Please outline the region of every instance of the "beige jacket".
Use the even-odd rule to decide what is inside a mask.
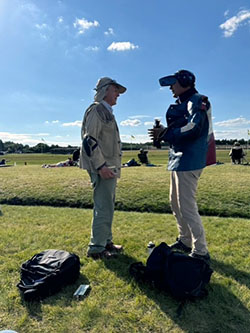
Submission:
[[[82,140],[82,145],[80,155],[80,168],[85,169],[93,173],[98,173],[98,169],[105,164],[108,166],[116,166],[117,176],[120,177],[121,161],[121,142],[118,127],[114,115],[108,110],[107,110],[103,104],[96,102],[89,106],[85,113],[82,124],[81,134]]]

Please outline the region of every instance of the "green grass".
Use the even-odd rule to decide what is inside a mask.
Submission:
[[[40,165],[50,162],[46,158],[59,160],[66,159],[66,156],[48,155],[32,155],[28,155],[21,154],[13,156],[13,161],[20,157],[16,167],[0,168],[0,203],[11,204],[64,206],[84,208],[92,208],[92,191],[87,172],[76,167],[44,169]],[[199,183],[197,198],[199,208],[201,215],[250,217],[250,167],[243,165],[233,165],[226,163],[220,165],[209,167],[204,170]],[[167,157],[167,151],[149,151],[149,159],[158,167],[148,167],[142,166],[122,169],[122,177],[118,182],[116,201],[116,209],[126,211],[167,213],[171,212],[168,198],[169,194],[169,173],[166,169]],[[123,162],[137,156],[137,152],[130,151],[124,153]],[[228,157],[228,151],[219,151],[217,155],[221,161]],[[21,163],[29,157],[31,159],[27,166]]]
[[[186,304],[182,316],[178,319],[176,312],[179,303],[168,295],[161,293],[144,285],[137,284],[128,273],[129,264],[136,261],[146,262],[146,244],[151,240],[158,244],[162,241],[169,243],[173,242],[177,233],[176,224],[172,215],[151,213],[124,212],[116,211],[114,219],[114,240],[124,245],[125,250],[118,260],[102,261],[93,261],[85,256],[90,233],[91,210],[68,208],[17,206],[2,205],[3,214],[0,218],[1,228],[0,257],[0,281],[1,287],[0,310],[0,329],[13,329],[20,333],[36,333],[101,332],[176,333],[184,332],[195,333],[228,332],[249,333],[250,321],[249,313],[250,307],[249,277],[250,271],[249,242],[250,232],[250,219],[235,218],[203,217],[214,272],[212,276],[207,299]],[[38,252],[49,248],[63,249],[78,254],[81,259],[81,275],[76,283],[65,288],[61,292],[38,303],[29,304],[22,301],[16,286],[20,279],[19,270],[22,263]],[[79,302],[73,299],[72,295],[80,283],[90,283],[92,290],[87,298]]]
[[[60,161],[65,160],[72,155],[51,154],[47,154],[8,154],[1,157],[7,159],[8,163],[13,165],[15,163],[18,165],[24,165],[25,161],[29,165],[39,165],[56,163]],[[168,155],[168,151],[164,149],[165,150],[149,150],[148,157],[151,163],[167,165]],[[217,156],[217,161],[224,163],[230,163],[231,161],[229,155],[228,155],[230,150],[217,150],[216,154]],[[123,154],[122,163],[125,163],[132,158],[135,158],[138,162],[138,156],[139,151],[135,151],[131,150],[132,151],[124,151]],[[249,150],[247,151],[245,150],[249,156]]]
[[[6,154],[4,157],[8,163],[6,164],[12,165],[16,162],[16,165],[24,165],[25,162],[28,165],[36,165],[51,164],[66,160],[68,157],[72,157],[71,155],[55,154],[51,154],[47,153],[49,154]]]
[[[146,262],[146,244],[151,240],[158,244],[162,241],[172,244],[177,234],[176,224],[173,216],[164,213],[171,212],[168,199],[169,187],[169,174],[166,170],[167,151],[149,151],[149,160],[158,166],[151,168],[143,166],[122,169],[122,178],[118,181],[116,207],[113,229],[115,241],[124,245],[125,251],[118,260],[104,261],[94,261],[86,257],[86,250],[90,235],[91,210],[71,208],[76,207],[83,208],[92,207],[92,192],[87,172],[74,167],[70,168],[42,169],[41,165],[45,163],[55,163],[68,157],[64,155],[36,154],[7,155],[10,164],[17,163],[16,167],[0,168],[0,201],[3,213],[0,217],[1,231],[0,254],[0,283],[1,287],[0,310],[0,329],[13,329],[20,333],[40,332],[47,333],[89,332],[93,333],[102,332],[174,333],[249,332],[250,322],[249,312],[250,308],[249,276],[250,272],[249,242],[250,232],[250,170],[249,166],[231,166],[227,151],[218,151],[216,159],[225,164],[205,169],[200,180],[197,199],[201,214],[216,216],[203,216],[203,220],[214,271],[210,284],[208,297],[204,300],[186,304],[181,318],[177,317],[176,313],[179,303],[168,295],[161,293],[145,285],[137,284],[128,273],[129,264],[136,261]],[[57,294],[37,303],[27,303],[22,300],[16,286],[20,278],[19,272],[21,264],[36,253],[49,248],[63,249],[78,254],[81,259],[81,276],[75,284],[67,287]],[[92,288],[88,298],[78,302],[71,297],[80,283],[90,283]],[[136,158],[138,152],[130,151],[123,154],[123,163],[132,158]]]

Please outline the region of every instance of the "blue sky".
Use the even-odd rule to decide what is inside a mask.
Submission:
[[[127,87],[127,92],[119,98],[114,110],[123,142],[148,142],[147,129],[151,127],[155,118],[161,118],[164,125],[166,109],[174,100],[168,88],[161,88],[157,80],[161,77],[173,73],[180,69],[188,69],[195,73],[197,82],[196,86],[199,92],[207,95],[212,103],[215,135],[217,139],[249,139],[247,132],[250,126],[250,0],[213,0],[209,1],[195,0],[59,0],[0,0],[0,138],[4,141],[12,141],[34,146],[43,139],[47,144],[72,145],[80,145],[80,129],[84,111],[93,100],[95,84],[100,77],[109,76]]]

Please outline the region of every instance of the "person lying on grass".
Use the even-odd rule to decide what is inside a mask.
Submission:
[[[74,163],[70,157],[65,161],[62,161],[55,164],[46,164],[42,165],[43,168],[47,168],[60,167],[65,167],[74,166]]]

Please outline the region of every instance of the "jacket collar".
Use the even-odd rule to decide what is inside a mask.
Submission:
[[[108,109],[113,115],[113,110],[111,105],[110,105],[104,100],[103,100],[99,103],[103,104],[106,109]]]
[[[190,98],[190,97],[196,93],[198,93],[198,91],[193,87],[191,88],[183,93],[183,94],[180,95],[176,101],[179,104],[183,103],[185,101]]]

